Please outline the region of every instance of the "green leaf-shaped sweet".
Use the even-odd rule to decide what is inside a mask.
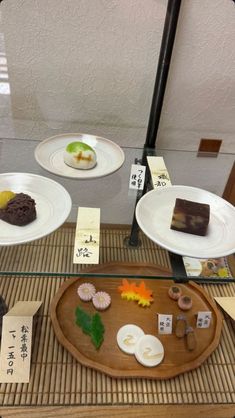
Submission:
[[[78,306],[75,313],[76,315],[76,324],[81,327],[83,332],[86,334],[90,335],[91,331],[91,316],[85,311],[80,307]]]
[[[95,152],[92,147],[83,142],[75,141],[76,142],[69,143],[66,148],[66,151],[69,153],[75,153],[83,151],[90,151]]]
[[[96,349],[99,349],[104,339],[104,331],[105,331],[103,323],[102,323],[100,315],[97,313],[92,316],[91,327],[91,339]]]
[[[93,343],[96,349],[99,349],[104,339],[103,335],[105,330],[103,323],[102,323],[100,315],[97,313],[91,316],[84,310],[80,307],[78,306],[75,311],[76,315],[76,323],[82,330],[85,334],[90,335],[92,343]]]

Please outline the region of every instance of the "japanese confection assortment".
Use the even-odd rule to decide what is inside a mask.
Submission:
[[[0,220],[16,226],[25,226],[31,223],[37,218],[36,205],[37,202],[28,194],[23,190],[16,192],[13,190],[0,190]],[[63,146],[62,154],[63,164],[73,168],[78,172],[88,171],[97,166],[97,154],[94,148],[83,141],[73,141],[71,142],[66,142],[66,146]],[[111,150],[113,142],[103,139],[111,145]],[[82,138],[87,135],[77,135]],[[93,138],[92,134],[86,136]]]
[[[154,335],[146,333],[144,329],[136,323],[125,323],[117,330],[115,343],[125,355],[132,355],[143,367],[155,367],[163,361],[165,348],[161,340],[161,335],[166,335],[173,334],[175,338],[182,341],[182,353],[185,349],[190,352],[194,351],[197,347],[196,328],[206,328],[210,326],[211,312],[194,312],[192,321],[192,315],[187,314],[193,310],[193,297],[185,293],[185,285],[183,293],[181,285],[170,285],[170,281],[166,293],[166,297],[169,303],[165,307],[171,312],[171,303],[175,304],[174,309],[177,314],[163,314],[156,312],[152,320],[156,322],[156,331]],[[74,318],[76,325],[80,327],[84,333],[90,337],[90,344],[93,344],[96,350],[102,350],[102,344],[105,338],[109,338],[105,333],[105,324],[102,318],[102,313],[107,310],[112,309],[112,303],[111,296],[105,290],[101,291],[97,291],[94,284],[87,282],[79,285],[77,289],[78,300],[85,303],[77,305]],[[146,282],[142,280],[137,284],[130,280],[123,278],[121,284],[117,285],[116,291],[121,299],[127,303],[132,304],[136,304],[140,310],[148,310],[154,303],[155,296],[151,288],[146,286]],[[94,313],[86,309],[86,304],[92,304],[94,309]],[[119,315],[115,311],[113,315]],[[156,318],[158,315],[158,327]]]

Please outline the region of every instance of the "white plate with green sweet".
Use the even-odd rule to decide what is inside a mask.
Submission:
[[[119,145],[105,138],[93,135],[78,133],[70,133],[68,134],[63,134],[54,136],[46,139],[38,144],[35,150],[35,158],[39,165],[51,173],[65,177],[79,179],[93,179],[109,175],[115,172],[123,165],[125,158],[125,154]],[[86,144],[94,150],[96,154],[96,163],[93,168],[83,169],[74,168],[65,163],[64,158],[64,153],[69,144],[73,143],[78,142]]]

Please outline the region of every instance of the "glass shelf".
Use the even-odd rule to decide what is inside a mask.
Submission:
[[[125,161],[122,167],[116,172],[108,176],[91,180],[70,179],[55,175],[45,170],[39,166],[34,157],[34,152],[39,140],[16,138],[0,138],[0,164],[2,173],[17,172],[24,172],[37,174],[54,180],[64,186],[71,196],[72,202],[72,210],[67,222],[55,232],[43,238],[30,243],[7,247],[0,247],[0,270],[6,274],[73,275],[79,274],[88,276],[94,274],[86,271],[90,265],[73,265],[73,249],[77,212],[78,206],[89,207],[99,207],[101,211],[100,264],[109,263],[128,263],[146,265],[151,264],[167,270],[148,273],[140,269],[140,273],[130,274],[131,277],[152,277],[159,278],[167,276],[172,279],[178,280],[186,277],[181,257],[170,253],[149,240],[141,231],[138,232],[140,245],[132,247],[128,244],[137,196],[137,192],[129,189],[129,180],[131,164],[141,163],[144,150],[140,147],[122,147],[125,155]],[[179,150],[154,149],[144,149],[147,155],[155,155],[163,157],[171,179],[172,184],[185,185],[202,188],[221,196],[224,189],[234,161],[234,154],[220,153],[216,158],[207,156],[198,157],[196,152]],[[197,281],[218,282],[218,279],[209,278],[189,277]],[[114,278],[129,274],[123,266],[122,273],[110,273]],[[233,280],[226,277],[223,282]]]

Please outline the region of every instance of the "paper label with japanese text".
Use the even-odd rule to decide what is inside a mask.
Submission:
[[[148,164],[151,175],[152,183],[154,189],[171,186],[172,185],[163,157],[149,156],[148,155],[147,160]]]
[[[78,210],[77,223],[76,228],[74,250],[74,255],[73,262],[76,264],[99,264],[99,251],[100,229],[100,208],[93,208],[79,207]]]
[[[0,383],[25,383],[29,382],[30,374],[30,368],[32,344],[33,317],[40,307],[42,303],[41,301],[19,301],[7,314],[3,316],[0,364]]]
[[[143,190],[145,181],[145,177],[146,167],[142,165],[134,164],[131,165],[131,170],[129,182],[129,187],[130,189]]]
[[[212,312],[210,311],[200,311],[199,313],[198,311],[196,327],[199,328],[209,328],[211,321],[212,316]]]
[[[173,315],[171,314],[158,314],[158,333],[161,334],[171,334],[172,332],[172,325]]]

